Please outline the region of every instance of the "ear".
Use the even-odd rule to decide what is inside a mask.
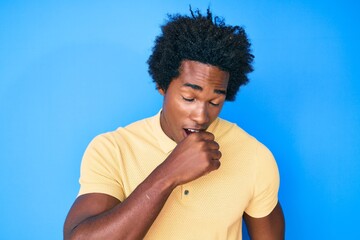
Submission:
[[[157,89],[159,93],[163,96],[165,95],[165,91],[157,85]]]

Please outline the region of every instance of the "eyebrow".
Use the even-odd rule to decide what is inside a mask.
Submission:
[[[189,87],[193,89],[198,91],[202,91],[204,89],[200,86],[195,84],[187,83],[185,83],[183,86]],[[214,89],[214,93],[224,95],[226,95],[226,90]]]

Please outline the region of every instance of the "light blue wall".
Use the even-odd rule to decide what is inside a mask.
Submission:
[[[251,83],[240,91],[236,103],[227,103],[221,116],[237,123],[268,146],[276,157],[281,174],[280,196],[287,222],[286,239],[359,239],[358,227],[360,184],[359,178],[360,166],[360,100],[359,93],[360,19],[356,1],[237,1],[233,0],[193,1],[67,1],[3,1],[0,4],[0,187],[0,239],[62,239],[62,223],[77,193],[80,161],[87,144],[95,135],[127,124],[137,119],[153,115],[161,106],[161,99],[148,75],[146,62],[155,38],[167,13],[187,13],[189,3],[204,10],[210,5],[215,14],[226,17],[227,23],[244,25],[252,42],[255,59],[255,72],[250,75]]]

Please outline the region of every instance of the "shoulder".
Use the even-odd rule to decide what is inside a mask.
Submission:
[[[260,145],[262,145],[258,140],[243,129],[240,127],[235,123],[220,118],[219,117],[215,127],[214,128],[214,135],[217,136],[218,140],[221,141],[231,141],[231,143],[235,145],[238,144],[244,145],[244,144],[253,146],[255,148]]]
[[[147,135],[152,133],[154,126],[154,124],[158,118],[157,114],[156,116],[145,118],[134,122],[128,125],[123,128],[118,128],[117,131],[123,133],[133,134],[138,135]]]
[[[276,164],[274,157],[271,151],[261,142],[256,138],[247,132],[236,124],[223,119],[219,119],[214,130],[214,134],[217,140],[224,150],[231,152],[232,157],[233,156],[237,155],[247,159],[251,165],[256,167],[260,165],[265,166],[272,165]]]
[[[123,127],[119,127],[115,130],[102,133],[94,137],[90,144],[91,145],[113,146],[118,145],[122,142],[126,142],[128,138],[139,137],[144,137],[153,136],[152,131],[153,125],[152,127],[153,118],[155,117],[150,117],[148,118],[142,119],[129,124]]]

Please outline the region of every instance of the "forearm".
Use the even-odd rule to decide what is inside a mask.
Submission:
[[[160,212],[166,201],[173,190],[174,186],[162,178],[160,173],[155,170],[147,179],[142,182],[124,202],[120,203],[111,209],[98,215],[88,218],[76,226],[71,232],[71,237],[68,239],[84,239],[88,240],[95,239],[143,239],[143,238]]]
[[[167,200],[173,189],[177,186],[194,180],[220,167],[219,159],[222,155],[219,151],[219,146],[214,140],[214,136],[207,132],[200,132],[189,136],[177,146],[167,158],[130,194],[126,200],[120,203],[115,198],[103,195],[98,198],[94,195],[76,200],[68,215],[64,228],[64,233],[65,239],[84,239],[88,240],[95,239],[143,239],[149,229],[157,217]]]

